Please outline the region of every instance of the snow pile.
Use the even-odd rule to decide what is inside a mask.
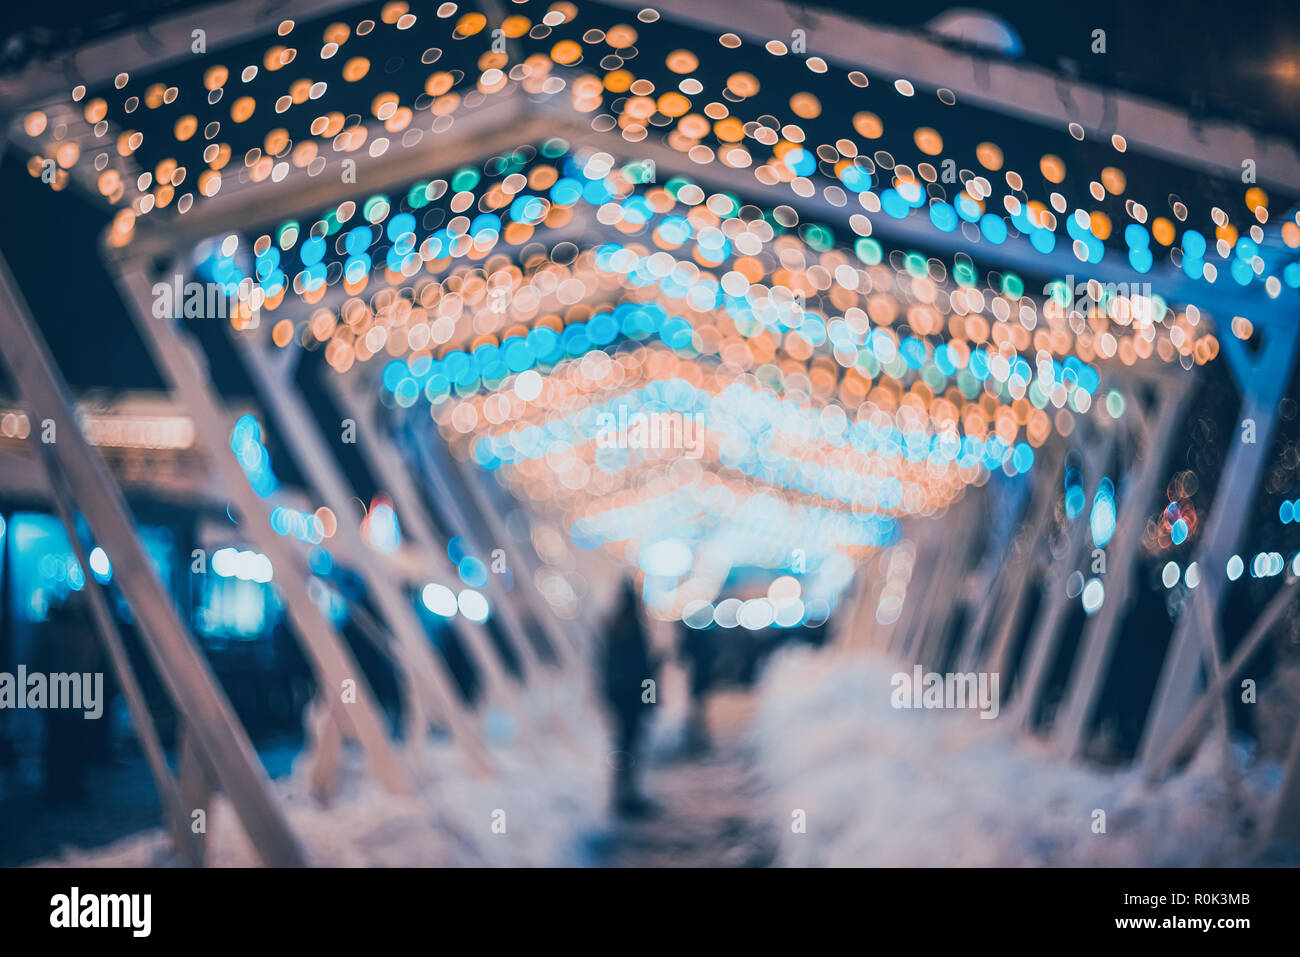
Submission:
[[[759,710],[753,730],[759,776],[768,790],[767,809],[782,831],[778,862],[790,866],[1212,866],[1244,863],[1252,853],[1245,832],[1264,815],[1281,776],[1276,764],[1244,770],[1234,796],[1221,775],[1222,744],[1211,739],[1185,771],[1154,788],[1145,788],[1134,771],[1110,772],[1054,758],[1041,743],[1011,736],[1001,720],[980,720],[976,711],[902,710],[890,706],[891,678],[898,666],[872,660],[796,649],[772,662],[761,684]],[[1093,833],[1094,811],[1105,811],[1105,833]],[[799,810],[806,815],[806,833],[795,833]]]
[[[488,745],[494,773],[472,776],[460,756],[445,745],[430,741],[417,755],[405,754],[421,780],[416,797],[392,796],[365,774],[360,752],[348,751],[336,792],[326,806],[311,795],[305,763],[301,758],[291,775],[273,784],[282,806],[312,865],[344,867],[459,866],[555,866],[572,862],[580,835],[603,816],[609,769],[605,726],[582,705],[555,695],[545,702],[529,701],[536,723],[526,738]],[[145,867],[175,865],[167,832],[159,828],[92,851],[68,849],[43,865],[83,867],[110,866]],[[207,812],[207,861],[210,866],[257,866],[261,863],[227,799],[218,795]]]

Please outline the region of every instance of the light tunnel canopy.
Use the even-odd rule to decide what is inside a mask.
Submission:
[[[901,520],[937,515],[992,473],[1027,474],[1052,435],[1069,436],[1079,417],[1123,415],[1125,391],[1152,371],[1211,363],[1228,337],[1247,341],[1297,301],[1300,233],[1294,198],[1131,150],[1120,128],[1101,136],[1075,122],[1056,130],[962,102],[953,91],[831,63],[785,39],[711,34],[643,8],[512,3],[501,20],[450,2],[420,13],[405,3],[369,5],[308,22],[284,21],[266,37],[87,90],[22,118],[36,176],[52,156],[60,182],[77,175],[119,208],[108,243],[128,254],[135,237],[219,214],[232,195],[274,195],[278,184],[333,180],[339,200],[218,232],[193,251],[194,274],[231,296],[236,328],[270,327],[275,346],[317,348],[338,373],[366,367],[382,402],[401,415],[424,409],[463,455],[498,473],[519,497],[562,515],[580,545],[619,547],[630,562],[659,541],[684,542],[713,561],[790,570],[796,552],[815,566],[896,542]],[[561,131],[445,169],[441,145],[473,149],[461,119],[511,96]],[[406,153],[425,158],[428,176],[366,189],[366,171]]]
[[[120,75],[104,90],[73,89],[56,118],[36,110],[24,119],[24,130],[45,144],[60,170],[92,165],[100,192],[136,216],[123,215],[117,228],[128,233],[137,215],[173,215],[221,194],[227,180],[272,185],[294,168],[321,171],[351,154],[374,156],[405,149],[429,149],[455,136],[457,116],[518,91],[540,110],[564,111],[621,140],[634,159],[642,143],[663,142],[687,164],[731,170],[739,190],[746,182],[787,187],[793,197],[903,219],[921,207],[935,229],[996,246],[1018,233],[1046,252],[1061,244],[1094,266],[1110,247],[1140,275],[1167,263],[1190,277],[1218,282],[1220,272],[1241,286],[1284,278],[1289,261],[1254,267],[1265,224],[1283,228],[1295,196],[1270,196],[1260,188],[1128,150],[1123,130],[1088,136],[1077,123],[1058,131],[959,101],[950,89],[918,90],[907,77],[873,76],[869,68],[849,70],[789,48],[789,37],[759,43],[728,33],[720,37],[658,15],[587,4],[513,4],[499,26],[475,10],[448,3],[419,16],[403,3],[363,6],[309,23],[284,22],[268,37],[167,66],[156,75]],[[82,149],[82,132],[102,123],[105,154]],[[1298,226],[1282,238],[1300,244]]]

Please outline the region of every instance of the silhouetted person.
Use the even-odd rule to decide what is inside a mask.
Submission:
[[[648,637],[639,617],[635,589],[631,581],[624,581],[616,608],[608,627],[601,662],[602,686],[614,725],[616,759],[614,763],[613,804],[616,813],[628,816],[645,815],[653,810],[653,805],[641,795],[637,782],[637,766],[639,762],[645,722],[651,703],[643,701],[643,681],[656,678],[657,663],[650,653]]]
[[[690,703],[682,745],[683,752],[688,756],[706,753],[712,747],[707,721],[707,698],[714,681],[714,667],[717,656],[716,638],[709,629],[694,629],[682,623],[679,633],[679,654],[689,668],[689,681]]]

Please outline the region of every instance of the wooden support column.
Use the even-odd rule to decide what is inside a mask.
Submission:
[[[995,610],[1004,608],[1003,595],[1008,589],[1008,569],[1017,563],[1009,548],[997,556],[987,555],[982,564],[991,565],[987,568],[978,568],[973,572],[974,581],[968,584],[971,591],[969,602],[974,611],[974,617],[956,638],[959,644],[956,665],[958,672],[967,672],[975,669],[991,622]]]
[[[307,774],[310,790],[317,800],[327,802],[333,793],[337,780],[343,752],[344,736],[338,724],[332,717],[328,703],[318,695],[308,703],[303,721],[307,740],[305,751],[308,755]]]
[[[472,520],[445,471],[447,465],[432,447],[432,440],[417,429],[407,429],[406,434],[421,466],[418,471],[428,485],[432,499],[445,509],[444,514],[456,534],[472,542],[480,541]],[[518,653],[527,671],[535,671],[541,667],[540,659],[528,636],[525,624],[517,609],[499,583],[489,574],[488,583],[483,590],[489,595],[494,613],[498,614],[504,630]],[[429,428],[435,428],[430,421]]]
[[[185,725],[181,730],[179,746],[179,794],[187,811],[185,828],[191,843],[191,853],[196,855],[201,863],[206,852],[207,838],[207,818],[212,797],[216,790],[216,778],[202,754],[197,734]],[[189,825],[193,813],[201,811],[204,823],[202,832],[194,833]]]
[[[1118,526],[1107,548],[1113,557],[1105,575],[1106,595],[1102,608],[1090,618],[1083,631],[1076,665],[1070,672],[1063,708],[1053,727],[1053,746],[1065,756],[1076,756],[1085,743],[1087,729],[1107,674],[1118,633],[1129,607],[1135,570],[1151,501],[1161,484],[1163,466],[1190,396],[1190,383],[1183,377],[1161,383],[1157,393],[1158,411],[1140,431],[1142,456],[1121,485]]]
[[[532,574],[539,567],[524,554],[529,550],[518,545],[493,506],[480,482],[482,477],[472,464],[459,462],[449,456],[448,461],[460,474],[463,484],[470,492],[474,509],[502,548],[506,551],[509,562],[516,569],[515,586],[534,618],[543,629],[560,665],[576,675],[586,676],[587,671],[580,658],[580,648],[593,646],[591,637],[584,641],[575,639],[572,630],[579,625],[570,625],[568,631],[538,592],[532,580]]]
[[[996,661],[1013,634],[1024,602],[1030,577],[1027,572],[1040,541],[1048,528],[1064,462],[1064,446],[1058,440],[1045,446],[1039,462],[1029,477],[1034,483],[1030,500],[1025,510],[1026,518],[1012,533],[1005,552],[997,559],[996,568],[989,578],[974,620],[965,630],[958,662],[958,671],[973,671],[988,661]],[[996,638],[986,643],[985,638],[996,611],[1008,612],[1000,621]],[[989,669],[1000,672],[1002,668]]]
[[[1224,696],[1229,684],[1236,680],[1255,653],[1263,647],[1264,642],[1290,605],[1300,597],[1300,578],[1291,578],[1270,601],[1220,672],[1219,676],[1198,700],[1181,724],[1163,752],[1157,755],[1145,766],[1144,775],[1148,782],[1159,781],[1175,762],[1192,750],[1206,718],[1214,707],[1224,703]]]
[[[1255,364],[1239,356],[1233,365],[1245,397],[1235,428],[1234,442],[1218,486],[1209,520],[1205,522],[1196,560],[1202,572],[1201,589],[1206,589],[1206,612],[1217,616],[1228,585],[1224,574],[1227,560],[1237,549],[1268,451],[1277,417],[1278,404],[1290,383],[1300,329],[1294,321],[1270,325],[1268,342]],[[1138,762],[1147,769],[1168,746],[1185,716],[1191,711],[1201,682],[1202,662],[1208,657],[1205,642],[1209,630],[1199,615],[1189,608],[1177,622],[1157,685],[1138,753]],[[1241,422],[1254,419],[1254,443],[1242,442]],[[1240,349],[1240,343],[1225,342],[1225,348]]]
[[[393,793],[413,793],[409,772],[400,762],[365,677],[345,643],[308,592],[302,563],[288,542],[270,528],[270,504],[255,493],[230,448],[231,421],[218,403],[203,360],[172,319],[157,319],[152,316],[152,285],[142,262],[123,262],[116,277],[138,328],[175,401],[188,412],[210,460],[243,521],[240,529],[270,561],[290,618],[341,729],[360,741],[375,778]],[[344,704],[341,691],[345,681],[354,682],[356,700]]]
[[[239,333],[229,331],[232,344],[264,396],[286,442],[310,483],[337,517],[337,543],[362,581],[396,640],[396,647],[403,667],[433,703],[433,711],[444,720],[469,758],[485,770],[486,760],[476,719],[468,710],[444,661],[436,655],[409,599],[381,558],[361,538],[362,511],[337,462],[327,445],[312,414],[300,394],[278,375],[255,339],[259,332]]]
[[[927,602],[926,614],[917,627],[910,664],[918,663],[937,669],[944,659],[950,624],[959,606],[964,600],[963,583],[967,575],[971,544],[978,526],[978,514],[982,506],[987,508],[987,496],[979,489],[967,488],[958,502],[951,506],[946,516],[934,521],[945,521],[950,533],[945,537],[940,568]]]
[[[118,684],[126,701],[134,730],[150,770],[177,854],[190,866],[203,866],[203,849],[201,835],[195,835],[190,828],[190,812],[196,807],[183,800],[182,792],[172,775],[145,697],[137,679],[103,588],[92,572],[88,553],[77,528],[75,506],[47,446],[39,441],[37,431],[32,431],[31,442],[34,456],[44,469],[50,488],[51,499],[62,522],[75,556],[85,575],[85,591],[97,632]]]
[[[915,571],[920,557],[920,548],[914,539],[901,539],[887,550],[888,558],[883,562],[879,585],[869,612],[874,623],[867,648],[873,653],[882,656],[893,655],[899,623],[904,614]],[[910,561],[909,577],[902,599],[903,605],[893,623],[881,623],[878,618],[879,604],[889,586],[895,568],[906,561]],[[910,560],[900,557],[904,549],[910,550]]]
[[[913,623],[924,613],[936,573],[936,568],[942,549],[938,527],[933,523],[918,523],[913,525],[915,548],[912,570],[903,599],[903,604],[899,618],[893,624],[887,636],[887,652],[894,657],[906,660],[912,636]]]
[[[78,503],[96,540],[105,549],[116,571],[118,585],[140,623],[142,636],[160,677],[178,711],[193,730],[262,861],[269,866],[302,866],[307,858],[272,793],[270,781],[235,714],[207,664],[196,649],[171,600],[154,573],[120,489],[101,457],[85,441],[67,388],[4,260],[0,257],[0,352],[34,422],[52,419],[58,439],[48,447],[60,473],[66,477],[69,495]]]
[[[1053,524],[1057,499],[1060,494],[1062,470],[1065,462],[1065,449],[1061,453],[1053,471],[1054,479],[1050,482],[1042,482],[1035,489],[1030,519],[1016,537],[1013,546],[1017,553],[1012,559],[1007,570],[1004,592],[1010,599],[1000,604],[1004,613],[984,655],[974,652],[977,663],[986,663],[986,670],[1003,675],[1011,668],[1015,639],[1020,630],[1031,588],[1040,585],[1044,564],[1038,555],[1050,533]]]
[[[858,567],[853,588],[850,592],[846,608],[840,619],[840,623],[834,634],[834,645],[840,653],[847,656],[860,652],[868,643],[864,634],[870,619],[873,595],[877,590],[876,585],[883,575],[883,555],[888,549],[877,549]]]
[[[445,542],[428,515],[408,471],[410,466],[376,420],[365,400],[355,393],[356,382],[343,381],[349,377],[326,373],[327,387],[341,408],[354,420],[365,439],[360,443],[362,456],[392,497],[403,522],[409,529],[431,574],[442,574],[451,582],[458,581],[459,574],[447,555]],[[506,688],[509,681],[498,651],[482,628],[458,615],[452,619],[452,627],[476,662],[500,688]],[[522,678],[525,682],[537,659],[526,657],[531,647],[520,648]],[[505,637],[514,648],[516,642],[512,634]]]
[[[1086,508],[1073,521],[1067,532],[1065,546],[1050,566],[1045,584],[1045,597],[1040,606],[1027,654],[1027,664],[1023,679],[1016,681],[1011,702],[1011,721],[1021,731],[1029,730],[1035,710],[1045,689],[1071,600],[1065,591],[1068,579],[1075,570],[1074,564],[1088,539],[1089,525]],[[1113,436],[1109,432],[1101,436],[1088,436],[1084,452],[1084,475],[1089,488],[1088,503],[1094,499],[1113,447]]]
[[[1296,727],[1288,755],[1282,783],[1267,831],[1268,839],[1274,842],[1285,842],[1300,843],[1300,726]]]
[[[929,632],[930,623],[938,607],[951,594],[950,579],[954,543],[948,539],[935,546],[933,567],[928,569],[924,592],[917,595],[918,600],[910,615],[906,631],[902,638],[901,658],[906,665],[922,663],[924,645]]]

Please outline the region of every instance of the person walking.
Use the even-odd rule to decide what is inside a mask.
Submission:
[[[708,697],[715,680],[715,664],[717,657],[717,639],[710,629],[696,629],[682,623],[679,630],[679,655],[689,668],[690,705],[685,725],[681,749],[683,757],[697,757],[707,754],[712,747],[707,718]]]
[[[646,680],[657,680],[658,660],[651,654],[647,632],[640,619],[635,587],[630,579],[622,583],[615,610],[607,628],[601,663],[602,688],[614,726],[614,770],[612,804],[617,815],[633,817],[646,815],[654,812],[654,805],[641,793],[638,781],[645,724],[654,697],[646,698]]]

